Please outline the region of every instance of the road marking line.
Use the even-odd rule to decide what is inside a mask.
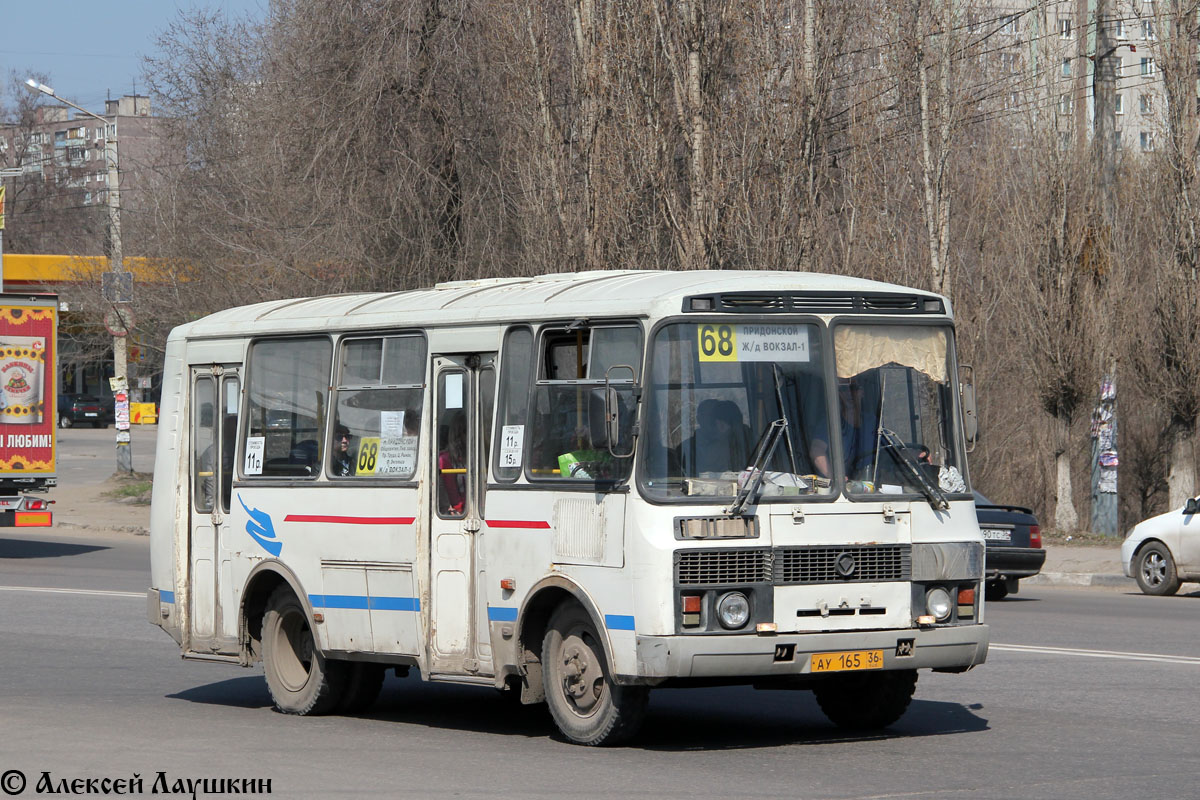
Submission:
[[[0,591],[29,592],[75,594],[90,595],[146,598],[145,593],[116,591],[110,590],[96,590],[61,588],[43,587],[0,586]]]
[[[1098,650],[1073,648],[999,644],[991,644],[990,649],[1005,652],[1014,652],[1035,653],[1051,655],[1067,655],[1072,656],[1167,663],[1200,665],[1200,657],[1178,656],[1159,654]]]

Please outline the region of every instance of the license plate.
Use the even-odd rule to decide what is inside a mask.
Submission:
[[[985,530],[982,531],[984,540],[1010,542],[1011,540],[1011,531],[1007,530]]]
[[[86,417],[94,417],[98,416],[98,412],[85,412],[84,415]]]
[[[812,654],[810,672],[826,672],[860,670],[882,669],[884,665],[883,649],[870,650],[847,651],[820,653]]]

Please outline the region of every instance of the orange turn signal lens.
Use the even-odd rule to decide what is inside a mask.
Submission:
[[[975,601],[975,588],[961,588],[958,593],[958,605],[973,605]]]
[[[701,598],[697,595],[684,595],[682,598],[682,613],[700,613],[701,609]]]

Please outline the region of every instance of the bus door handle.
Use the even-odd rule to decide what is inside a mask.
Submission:
[[[463,520],[463,531],[470,533],[476,533],[480,531],[481,527],[481,523],[479,519],[475,518],[467,518]]]

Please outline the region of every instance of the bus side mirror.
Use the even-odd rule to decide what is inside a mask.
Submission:
[[[966,439],[966,449],[968,453],[973,452],[979,438],[979,427],[976,400],[976,395],[973,378],[973,368],[969,365],[960,365],[959,370],[960,391],[964,432]]]
[[[631,401],[635,395],[634,383],[636,374],[633,367],[625,365],[613,365],[605,372],[605,390],[604,394],[607,443],[609,454],[617,458],[630,458],[633,454],[633,439],[636,434],[632,427],[625,425],[622,420],[622,394],[627,394]],[[613,372],[625,369],[629,374],[627,390],[624,379],[620,381],[621,389],[613,386]],[[626,411],[632,414],[632,402]]]
[[[1188,499],[1183,510],[1183,514],[1187,516],[1195,515],[1195,514],[1200,513],[1200,499],[1198,499],[1193,497]]]

